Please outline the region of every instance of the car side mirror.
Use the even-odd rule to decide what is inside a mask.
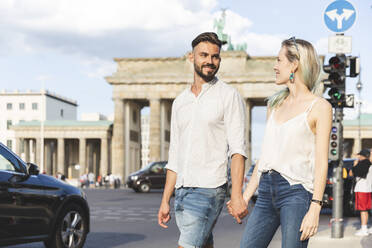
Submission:
[[[38,175],[39,173],[39,167],[35,164],[31,163],[27,163],[28,166],[27,171],[29,175]]]

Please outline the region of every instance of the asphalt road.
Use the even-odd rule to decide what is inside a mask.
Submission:
[[[154,191],[146,194],[136,193],[130,190],[96,189],[86,190],[91,212],[91,231],[88,236],[85,247],[92,248],[152,248],[177,247],[178,232],[174,218],[170,221],[168,229],[163,229],[157,225],[157,212],[161,198],[161,191]],[[215,248],[230,247],[239,247],[240,240],[245,224],[240,225],[235,223],[234,219],[229,215],[224,209],[216,225],[214,233],[215,241]],[[330,217],[329,211],[322,214],[320,220],[321,226],[318,230],[323,230],[329,228],[328,224]],[[12,248],[43,248],[43,243],[36,243],[13,246],[9,246]],[[278,231],[269,247],[280,247],[280,231]]]

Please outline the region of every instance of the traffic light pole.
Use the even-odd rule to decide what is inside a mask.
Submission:
[[[340,136],[340,143],[338,147],[339,161],[332,161],[336,168],[333,175],[334,177],[333,191],[334,201],[333,199],[331,226],[331,238],[343,238],[344,229],[343,228],[343,179],[342,175],[343,165],[343,127],[342,123],[343,117],[343,108],[336,107],[334,114],[334,122],[340,122],[340,129],[338,133]]]

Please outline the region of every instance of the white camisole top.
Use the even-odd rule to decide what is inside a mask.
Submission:
[[[302,184],[307,191],[313,193],[314,170],[315,156],[315,136],[309,126],[307,119],[308,114],[311,110],[314,104],[319,98],[315,98],[306,111],[294,117],[283,123],[279,124],[275,121],[275,109],[273,109],[266,126],[265,131],[260,159],[258,165],[258,176],[267,171],[274,170],[278,172],[288,181],[290,185],[297,184]]]

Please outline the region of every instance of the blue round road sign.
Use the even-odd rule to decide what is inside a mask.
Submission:
[[[350,28],[354,23],[356,19],[356,10],[353,5],[349,2],[345,0],[337,0],[328,5],[328,6],[324,12],[324,20],[327,27],[327,28],[333,32],[340,33],[344,32]]]

